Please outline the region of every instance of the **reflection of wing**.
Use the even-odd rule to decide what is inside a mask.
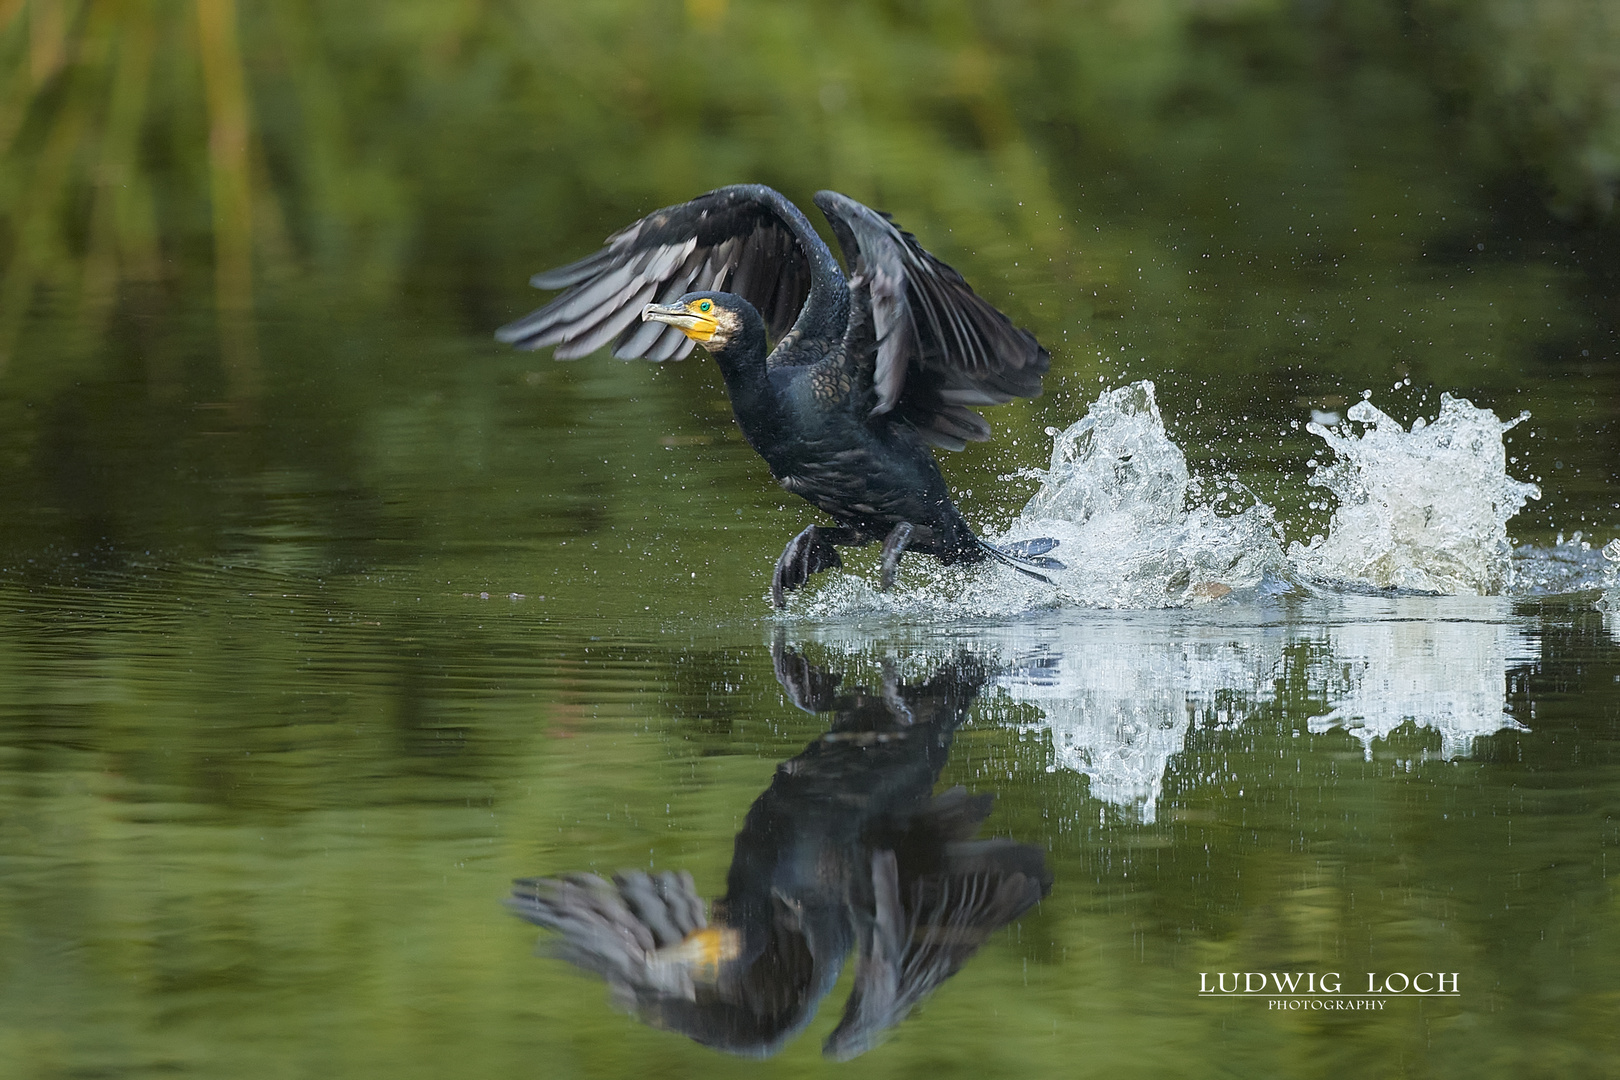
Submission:
[[[759,311],[773,340],[782,336],[793,323],[810,292],[813,254],[836,273],[836,266],[800,211],[774,190],[758,185],[737,185],[712,191],[688,202],[659,210],[610,236],[604,248],[578,262],[533,276],[531,283],[539,289],[567,289],[548,305],[496,331],[498,339],[528,350],[554,345],[557,359],[584,357],[617,337],[614,352],[619,358],[684,359],[696,344],[677,329],[659,322],[639,322],[640,311],[649,302],[669,304],[690,291],[727,289],[748,299]],[[807,252],[807,241],[821,252]]]
[[[887,217],[835,192],[818,192],[814,199],[831,223],[853,275],[863,280],[869,291],[877,345],[873,383],[877,399],[875,415],[893,410],[913,423],[928,440],[944,448],[961,449],[965,440],[980,441],[990,438],[989,426],[970,406],[992,405],[1038,395],[1051,358],[1030,333],[1014,327],[1008,318],[977,295],[955,270],[935,258]]]
[[[613,1002],[654,1027],[678,1032],[708,1046],[747,1056],[768,1056],[813,1018],[816,1006],[836,980],[849,939],[834,927],[806,925],[800,905],[776,894],[742,923],[730,924],[724,916],[709,924],[688,873],[617,873],[612,883],[591,874],[571,874],[558,879],[527,879],[516,882],[508,904],[519,916],[562,935],[552,948],[557,956],[606,979]]]
[[[701,967],[705,950],[724,951],[718,931],[708,933],[704,902],[695,894],[690,874],[666,872],[655,876],[633,871],[616,875],[613,884],[591,873],[569,874],[560,879],[525,879],[516,882],[508,904],[518,916],[563,935],[554,948],[560,957],[607,980],[620,1004],[630,1006],[641,991],[693,997],[693,969]]]
[[[870,858],[875,909],[859,929],[855,983],[839,1024],[824,1044],[824,1054],[843,1061],[870,1050],[883,1031],[903,1020],[917,1003],[958,970],[995,931],[1018,917],[1046,895],[1051,882],[1041,849],[1004,839],[946,842],[943,867],[903,884],[900,857],[891,849],[876,850]],[[989,799],[969,799],[959,787],[936,799],[947,819],[939,823],[947,835],[964,827],[971,831],[988,811]]]

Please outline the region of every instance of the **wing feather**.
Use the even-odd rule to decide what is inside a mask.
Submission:
[[[931,255],[887,217],[835,192],[821,191],[814,198],[832,225],[853,274],[867,282],[877,342],[871,369],[875,416],[892,411],[913,423],[925,439],[939,446],[960,449],[964,440],[981,441],[990,437],[990,427],[967,406],[1002,404],[1016,397],[1037,397],[1051,357],[1028,331],[1015,327],[1005,315],[976,295],[959,273]]]
[[[631,1002],[644,995],[690,999],[695,996],[691,976],[684,965],[669,962],[661,952],[707,926],[704,901],[696,895],[690,874],[665,872],[655,876],[639,871],[625,871],[609,882],[593,874],[577,873],[554,879],[537,878],[516,881],[507,906],[523,919],[559,933],[552,946],[556,954],[576,966],[599,975]]]
[[[590,278],[612,255],[612,249],[605,248],[590,256],[571,264],[548,271],[537,273],[531,276],[530,283],[535,288],[548,290],[565,288]]]
[[[658,343],[656,350],[647,354],[646,359],[657,362],[685,359],[695,348],[696,342],[679,333],[666,331],[662,340]]]
[[[617,338],[614,353],[621,358],[676,359],[691,353],[694,344],[673,327],[646,328],[635,324],[648,300],[670,303],[689,291],[731,289],[756,306],[773,338],[785,335],[804,307],[817,275],[838,277],[836,262],[800,212],[777,192],[760,185],[736,185],[712,191],[688,202],[659,210],[611,235],[601,249],[573,263],[534,275],[530,280],[536,288],[566,290],[547,305],[497,330],[496,338],[527,350],[555,345],[557,359],[585,356]]]
[[[647,281],[639,291],[632,293],[620,292],[613,307],[606,309],[607,313],[598,324],[582,335],[558,346],[554,354],[559,359],[572,359],[589,355],[620,335],[638,320],[641,308],[651,300],[656,283]],[[600,313],[601,309],[593,309],[593,313]]]

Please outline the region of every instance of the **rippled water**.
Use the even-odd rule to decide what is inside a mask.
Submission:
[[[526,602],[432,591],[421,581],[293,582],[239,569],[193,567],[166,577],[4,590],[6,937],[8,1054],[64,1071],[178,1071],[212,1076],[334,1068],[351,1075],[434,1075],[560,1059],[572,1069],[738,1068],[677,1036],[616,1018],[604,991],[559,961],[531,956],[533,934],[498,908],[510,878],[579,870],[687,869],[703,897],[725,893],[734,836],[781,768],[843,724],[781,680],[771,649],[798,651],[892,724],[905,690],[969,662],[980,673],[937,781],[996,799],[984,833],[1045,851],[1051,893],[1009,929],[996,932],[867,1058],[879,1070],[907,1062],[1045,1069],[1081,1053],[1143,1075],[1198,1064],[1281,1072],[1299,1055],[1361,1068],[1400,1058],[1512,1072],[1553,1052],[1601,1072],[1612,1030],[1599,1005],[1613,986],[1612,794],[1620,777],[1620,639],[1589,602],[1376,596],[1288,597],[1170,611],[1054,612],[945,624],[848,621],[584,635]],[[1281,1018],[1259,1001],[1198,998],[1200,971],[1460,972],[1460,998],[1390,1000],[1378,1015]],[[783,1051],[784,1066],[813,1059],[840,1011],[849,972],[806,1035]]]
[[[976,520],[1003,539],[1056,534],[1069,567],[1054,587],[991,566],[964,573],[908,558],[895,593],[878,593],[868,552],[773,615],[764,592],[771,559],[807,513],[773,493],[722,414],[697,426],[671,420],[715,393],[706,368],[675,384],[637,367],[558,368],[575,410],[566,430],[534,429],[525,366],[493,352],[457,386],[400,383],[359,413],[358,452],[344,470],[227,468],[180,484],[136,472],[126,504],[183,514],[181,495],[219,508],[210,532],[178,530],[144,549],[21,543],[31,524],[12,522],[0,597],[0,1057],[15,1075],[364,1076],[805,1072],[842,1057],[850,1073],[1043,1074],[1076,1068],[1101,1075],[1527,1074],[1612,1072],[1620,725],[1620,548],[1575,530],[1511,546],[1525,483],[1502,423],[1454,398],[1397,426],[1366,403],[1298,435],[1315,468],[1240,479],[1203,459],[1149,383],[1123,384],[1076,408],[1053,404],[1047,438],[1005,440],[979,468],[946,462]],[[540,932],[502,908],[515,880],[685,871],[708,929],[635,952],[554,915]],[[1225,973],[1337,978],[1332,999],[1199,996]],[[1456,996],[1366,997],[1368,978],[1454,978]],[[1280,1011],[1271,1001],[1381,1004],[1357,1011]],[[33,511],[74,521],[66,498]],[[1446,464],[1459,440],[1474,473]]]
[[[999,591],[1000,616],[960,598],[1030,585],[1017,577],[951,586],[920,559],[893,598],[870,592],[858,567],[779,620],[745,595],[741,614],[693,615],[713,580],[660,596],[563,568],[573,538],[440,569],[311,570],[290,558],[309,541],[261,536],[234,558],[12,571],[0,583],[1,770],[6,1056],[40,1076],[93,1073],[463,1075],[471,1069],[591,1075],[668,1069],[726,1074],[757,1070],[677,1033],[804,1070],[825,1050],[859,1071],[1046,1072],[1078,1059],[1119,1074],[1390,1069],[1520,1076],[1557,1057],[1565,1075],[1602,1074],[1612,1063],[1614,793],[1620,783],[1620,624],[1599,608],[1616,569],[1582,540],[1525,550],[1521,596],[1414,596],[1289,581],[1266,506],[1178,508],[1188,474],[1145,410],[1131,461],[1165,451],[1162,472],[1109,471],[1118,487],[1088,494],[1108,514],[1146,491],[1158,515],[1134,532],[1157,537],[1156,607],[1098,607]],[[512,879],[636,870],[689,872],[714,936],[644,963],[697,980],[699,1009],[673,1012],[632,969],[603,967],[601,938],[535,931],[500,909]],[[1198,996],[1219,972],[1339,973],[1345,994],[1389,973],[1454,975],[1457,996],[1386,997],[1379,1012],[1280,1013],[1264,999]],[[928,807],[958,788],[982,803],[959,833]],[[1086,551],[1094,578],[1143,583],[1142,563]],[[734,1018],[767,1002],[783,1016],[768,1035],[737,1035]],[[1164,591],[1175,576],[1231,582],[1231,592]],[[1003,905],[945,902],[976,889]],[[1262,559],[1242,537],[1269,536]],[[1055,458],[1076,460],[1066,432]]]

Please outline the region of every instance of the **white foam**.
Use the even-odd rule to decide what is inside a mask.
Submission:
[[[1102,393],[1079,421],[1060,431],[1049,427],[1053,445],[1048,469],[1026,471],[1040,486],[1003,534],[986,537],[995,544],[1048,536],[1060,542],[1050,554],[1067,568],[1048,572],[1050,585],[995,564],[949,569],[923,557],[905,560],[898,589],[882,594],[858,573],[827,574],[792,602],[792,614],[823,618],[881,613],[933,618],[1000,616],[1053,607],[1141,609],[1189,606],[1204,601],[1256,595],[1306,583],[1444,594],[1499,594],[1514,582],[1514,556],[1505,525],[1540,489],[1509,477],[1502,434],[1529,414],[1504,424],[1489,411],[1446,393],[1433,423],[1418,418],[1409,431],[1364,399],[1334,428],[1313,421],[1307,429],[1325,441],[1334,458],[1317,466],[1309,482],[1338,500],[1327,535],[1284,546],[1274,509],[1235,482],[1193,477],[1182,451],[1167,435],[1151,381],[1143,381]],[[1569,578],[1551,568],[1568,559],[1541,559],[1547,568],[1531,575],[1535,587]]]
[[[1616,642],[1620,644],[1620,539],[1614,539],[1602,549],[1602,554],[1608,564],[1603,581],[1604,591],[1596,603],[1596,607],[1604,613],[1605,624]]]
[[[1347,420],[1365,426],[1358,436],[1346,424],[1331,428],[1314,422],[1307,429],[1326,442],[1336,458],[1318,466],[1309,484],[1328,490],[1338,501],[1327,536],[1289,545],[1288,558],[1298,574],[1327,581],[1446,594],[1498,594],[1513,584],[1513,559],[1505,524],[1531,498],[1540,498],[1539,487],[1509,478],[1502,434],[1529,415],[1507,422],[1463,399],[1442,393],[1440,414],[1432,424],[1418,418],[1409,432],[1365,399],[1350,408]]]
[[[1060,540],[1053,554],[1069,568],[1055,574],[1059,595],[1068,603],[1090,606],[1132,608],[1180,606],[1211,596],[1258,586],[1268,572],[1282,571],[1284,562],[1270,507],[1236,488],[1231,490],[1249,505],[1235,512],[1218,511],[1213,503],[1195,500],[1184,454],[1165,432],[1152,381],[1144,381],[1102,394],[1083,418],[1063,431],[1047,429],[1055,437],[1048,470],[1035,472],[1041,485],[998,543],[1043,536]]]

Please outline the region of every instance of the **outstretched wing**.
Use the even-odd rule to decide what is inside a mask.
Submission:
[[[989,425],[970,406],[1001,404],[1018,397],[1037,397],[1051,358],[1028,331],[1015,327],[1006,316],[976,295],[957,271],[933,257],[888,217],[833,191],[820,191],[814,199],[832,225],[854,277],[864,283],[869,294],[876,350],[872,380],[876,402],[874,415],[893,411],[911,421],[930,442],[952,450],[990,437]]]
[[[687,292],[724,289],[745,297],[760,313],[773,340],[782,336],[792,326],[809,293],[816,266],[837,268],[830,253],[799,210],[775,190],[759,185],[736,185],[715,190],[690,201],[656,211],[609,237],[604,248],[580,261],[533,276],[530,283],[538,288],[566,290],[549,304],[497,331],[497,339],[530,350],[554,345],[556,359],[580,358],[615,340],[614,354],[620,358],[681,359],[690,353],[695,343],[669,324],[639,321],[646,303],[671,303]]]

